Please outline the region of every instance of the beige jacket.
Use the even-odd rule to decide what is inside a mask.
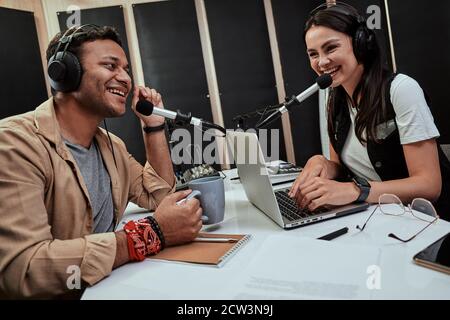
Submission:
[[[116,242],[114,233],[92,234],[93,220],[88,191],[76,162],[62,140],[58,123],[56,119],[52,97],[33,111],[0,121],[0,297],[52,297],[70,292],[66,282],[74,284],[74,270],[79,267],[81,280],[91,286],[110,274],[116,254]],[[111,135],[117,164],[116,168],[107,136],[104,130],[99,128],[95,137],[111,179],[115,218],[117,223],[121,219],[129,200],[152,211],[173,188],[156,173],[148,162],[144,168],[127,152],[125,144],[117,137]]]

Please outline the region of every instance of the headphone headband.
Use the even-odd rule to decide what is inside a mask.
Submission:
[[[309,14],[310,18],[314,16],[317,12],[324,10],[334,11],[348,16],[353,16],[353,14],[347,10],[355,10],[355,16],[357,20],[358,24],[362,25],[364,24],[365,26],[366,19],[356,11],[355,8],[348,4],[344,2],[336,2],[334,3],[324,3],[318,6],[312,10]]]
[[[72,41],[74,37],[82,35],[87,33],[86,31],[81,33],[77,34],[78,31],[88,26],[92,26],[94,30],[94,28],[99,28],[99,26],[94,24],[86,24],[78,26],[75,25],[67,29],[63,35],[61,37],[58,42],[58,45],[54,53],[53,57],[55,60],[57,53],[58,53],[61,46],[61,45],[65,44],[64,50],[62,52],[62,57],[60,58],[63,58]],[[72,29],[76,29],[68,36],[67,35]]]

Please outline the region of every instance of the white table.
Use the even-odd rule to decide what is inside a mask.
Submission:
[[[226,201],[225,221],[216,228],[205,226],[203,230],[215,233],[243,233],[252,235],[251,240],[244,246],[221,268],[197,265],[149,260],[138,263],[129,263],[113,271],[110,276],[85,291],[83,299],[264,299],[299,299],[303,298],[328,299],[450,299],[450,276],[416,265],[411,259],[416,253],[450,231],[450,223],[442,220],[431,226],[415,239],[405,244],[386,236],[391,232],[407,237],[420,229],[424,223],[407,214],[401,217],[385,216],[378,211],[362,233],[354,227],[358,224],[362,224],[372,211],[372,207],[363,212],[287,231],[282,229],[249,202],[239,180],[229,181],[236,173],[230,170],[225,181]],[[331,241],[323,241],[314,239],[346,226],[350,228],[348,233]],[[123,220],[135,219],[149,215],[131,204]]]

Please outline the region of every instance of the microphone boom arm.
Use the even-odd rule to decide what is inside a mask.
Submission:
[[[267,125],[280,117],[284,113],[289,112],[292,106],[296,104],[300,103],[305,100],[320,89],[324,89],[328,87],[332,84],[332,77],[328,74],[323,74],[317,78],[315,83],[297,96],[293,96],[290,100],[282,104],[282,106],[256,125],[256,128],[259,129]]]

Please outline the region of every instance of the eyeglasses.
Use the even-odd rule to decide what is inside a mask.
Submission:
[[[391,233],[387,236],[396,239],[405,243],[410,241],[439,219],[439,217],[434,207],[430,201],[422,198],[415,198],[409,206],[404,206],[401,200],[396,195],[390,194],[382,194],[379,198],[378,204],[362,226],[357,225],[356,228],[363,231],[369,221],[378,208],[384,214],[394,216],[401,216],[408,212],[412,214],[412,216],[422,221],[428,222],[428,224],[408,239],[403,239]],[[417,212],[423,213],[419,215]]]

